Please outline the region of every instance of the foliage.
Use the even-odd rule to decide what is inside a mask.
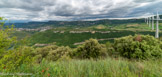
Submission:
[[[162,37],[161,36],[159,40],[162,41]]]
[[[19,45],[18,47],[16,37],[12,36],[14,29],[13,27],[15,26],[13,25],[10,26],[4,25],[6,20],[7,19],[5,19],[1,17],[0,18],[0,55],[1,53],[0,58],[0,66],[6,68],[8,68],[8,70],[15,69],[17,69],[20,65],[24,64],[28,64],[30,65],[33,60],[33,56],[32,53],[34,49],[31,47],[26,47],[25,45],[21,46],[23,45]]]
[[[119,77],[117,76],[126,77],[131,77],[129,76],[138,77],[136,76],[145,77],[161,77],[161,71],[162,64],[161,60],[162,54],[162,42],[149,35],[146,36],[142,35],[129,36],[116,39],[114,43],[107,42],[106,45],[101,44],[95,39],[86,40],[84,44],[78,47],[74,50],[67,46],[63,46],[51,45],[44,47],[40,48],[36,48],[30,47],[25,46],[28,40],[21,40],[18,46],[13,44],[17,41],[11,36],[10,36],[13,29],[14,28],[4,27],[4,23],[1,23],[0,26],[0,63],[0,68],[0,72],[4,73],[7,69],[10,72],[25,72],[25,73],[29,72],[33,74],[33,77],[45,77],[49,76],[56,77],[67,77],[65,76],[74,77]],[[36,33],[32,38],[34,43],[44,43],[59,42],[59,45],[71,45],[77,42],[80,42],[86,39],[93,38],[101,39],[106,38],[114,38],[129,35],[133,35],[137,32],[131,31],[122,31],[111,32],[106,34],[98,33],[93,34],[89,33],[73,34],[66,32],[62,34],[58,33],[53,34],[53,30],[48,30],[48,31]],[[108,54],[111,55],[117,54],[115,53],[118,52],[123,56],[129,58],[147,59],[152,58],[156,58],[155,60],[137,61],[130,60],[128,61],[124,59],[116,58],[110,58],[100,60],[99,58],[105,58]],[[76,60],[77,58],[82,59],[98,59],[97,61],[91,60]],[[144,34],[149,34],[146,30],[145,32],[138,32]],[[105,28],[102,26],[95,27],[99,29]],[[72,58],[74,59],[70,61],[61,61],[66,60]],[[126,21],[124,22],[118,22],[121,23],[129,23]],[[113,21],[114,24],[119,21]],[[150,34],[154,34],[154,32],[149,32]],[[131,20],[132,23],[137,21]],[[129,25],[129,29],[133,27]],[[72,24],[74,25],[78,23],[77,22]],[[102,21],[106,24],[108,22]],[[0,20],[4,20],[1,17]],[[35,59],[37,62],[39,63],[35,63]],[[69,24],[68,22],[64,24]],[[135,28],[140,28],[139,26]],[[17,35],[22,35],[21,33]],[[92,22],[87,22],[90,23]],[[101,23],[96,23],[99,24]],[[102,29],[105,30],[107,29]]]
[[[48,55],[49,51],[54,50],[58,48],[58,46],[54,45],[49,45],[51,46],[46,46],[42,48],[37,48],[36,51],[36,55],[42,54],[41,55],[43,56],[41,57],[46,57]]]
[[[22,47],[12,50],[10,50],[4,54],[4,55],[0,60],[0,65],[1,67],[5,67],[9,70],[14,69],[16,69],[23,64],[25,64],[30,65],[34,60],[32,51],[33,53],[34,49],[32,47],[28,47],[24,46],[26,47]]]
[[[37,56],[37,60],[39,63],[44,59],[46,59],[50,61],[56,61],[62,59],[69,58],[69,55],[71,51],[72,50],[68,47],[61,46],[61,47],[54,45],[49,45],[51,46],[47,46],[42,48],[37,48],[35,54],[36,58]]]
[[[143,35],[136,35],[134,36],[128,36],[116,39],[115,40],[114,45],[115,51],[120,52],[121,55],[130,59],[131,58],[145,59],[154,58],[161,58],[162,56],[162,47],[161,49],[162,42],[157,39],[156,40],[153,36],[145,35],[147,36]]]
[[[31,46],[32,45],[39,43],[42,44],[46,44],[56,42],[56,45],[61,46],[68,46],[72,48],[76,48],[77,46],[73,44],[83,42],[88,39],[92,38],[97,39],[109,39],[109,38],[112,40],[104,40],[106,41],[101,40],[98,42],[104,44],[108,41],[112,43],[113,43],[114,39],[112,38],[118,38],[126,36],[131,35],[139,34],[148,35],[148,34],[154,36],[155,34],[155,32],[145,31],[139,31],[131,30],[133,31],[123,30],[117,30],[119,31],[113,30],[109,30],[105,29],[105,31],[110,31],[110,33],[99,33],[97,32],[93,34],[91,33],[69,33],[69,31],[72,31],[76,29],[71,29],[68,31],[67,31],[63,29],[59,29],[61,30],[54,29],[56,30],[50,30],[43,32],[39,32],[35,33],[28,38]],[[52,31],[65,31],[65,33],[55,33]],[[162,33],[158,34],[161,36],[162,36]],[[89,31],[91,30],[86,30]],[[98,30],[93,30],[96,31]],[[20,37],[19,35],[18,37]]]
[[[12,47],[15,42],[16,42],[15,37],[10,37],[11,34],[13,30],[13,24],[11,28],[8,26],[4,27],[4,22],[1,21],[4,21],[4,18],[0,17],[0,54],[2,54],[2,53]],[[3,55],[1,55],[1,56],[2,56]]]
[[[68,47],[60,46],[62,47],[59,47],[55,50],[49,51],[48,57],[47,55],[48,60],[52,61],[56,61],[62,59],[66,59],[71,58],[69,56],[71,52],[71,49]]]
[[[35,22],[21,23],[15,23],[15,27],[18,28],[35,28],[47,26],[58,27],[77,27],[75,26],[79,27],[77,26],[82,27],[92,26],[99,25],[108,25],[115,26],[121,24],[136,23],[143,23],[144,22],[143,19],[137,19],[123,20],[110,20],[104,19],[106,20],[92,21],[70,21],[72,22],[64,21],[55,21],[41,22]]]
[[[113,56],[117,54],[116,53],[113,47],[113,43],[108,42],[104,45],[106,45],[106,48],[109,56]]]
[[[85,59],[96,58],[103,57],[107,56],[106,47],[103,45],[99,44],[97,40],[95,39],[88,39],[90,40],[86,40],[84,44],[78,47],[77,48],[75,52],[74,51],[74,56],[79,57],[77,58]]]
[[[46,46],[42,48],[36,48],[35,51],[35,55],[37,59],[38,62],[40,63],[41,62],[43,58],[47,58],[47,57],[49,53],[49,51],[55,50],[59,47],[55,45],[49,45],[51,46]]]

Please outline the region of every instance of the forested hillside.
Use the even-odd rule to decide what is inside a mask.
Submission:
[[[75,27],[73,26],[82,27],[87,27],[89,26],[102,25],[100,24],[104,25],[112,27],[110,26],[116,26],[120,24],[124,24],[135,23],[141,24],[139,23],[144,23],[145,20],[143,19],[122,19],[116,20],[104,19],[102,20],[87,21],[45,21],[47,22],[43,21],[37,22],[36,21],[24,23],[6,23],[6,25],[10,25],[13,24],[15,25],[15,28],[35,28],[48,26],[55,27],[64,27],[62,26],[71,27]],[[162,15],[160,15],[160,18],[162,18]],[[161,20],[160,22],[162,22]],[[156,19],[156,16],[155,17]]]
[[[135,19],[121,20],[112,20],[104,19],[106,20],[102,20],[90,21],[54,21],[40,22],[35,22],[21,23],[13,23],[15,26],[15,28],[35,28],[47,26],[58,27],[66,26],[66,27],[70,26],[85,27],[97,25],[101,25],[99,24],[110,26],[114,26],[118,24],[122,24],[133,23],[143,23],[144,21],[144,19]],[[7,23],[6,25],[11,25],[11,23]]]

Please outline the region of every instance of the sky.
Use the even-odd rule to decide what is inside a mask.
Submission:
[[[5,18],[10,20],[29,21],[46,21],[50,20],[65,21],[84,20],[90,20],[103,19],[107,19],[120,18],[118,19],[127,18],[135,18],[146,17],[151,15],[156,14],[157,10],[161,15],[162,13],[162,0],[0,0],[0,17],[5,17]]]

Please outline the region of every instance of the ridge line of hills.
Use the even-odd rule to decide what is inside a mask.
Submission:
[[[103,19],[105,20],[90,21],[55,21],[41,22],[35,22],[21,23],[7,23],[4,25],[9,25],[14,24],[15,28],[35,28],[48,26],[55,27],[63,27],[61,26],[72,27],[76,26],[79,27],[85,27],[97,25],[103,24],[101,25],[111,25],[111,26],[119,24],[135,23],[143,23],[144,21],[144,19],[135,19],[121,20],[113,20]]]
[[[30,29],[35,28],[44,27],[48,26],[53,27],[75,27],[73,26],[80,27],[85,27],[99,25],[111,26],[115,26],[120,24],[124,24],[137,23],[145,23],[145,22],[144,18],[140,18],[142,19],[122,19],[124,20],[120,19],[121,20],[117,19],[104,19],[92,21],[51,21],[53,20],[47,21],[36,21],[17,23],[7,23],[4,25],[9,25],[14,24],[15,28],[32,28]],[[161,20],[162,18],[162,15],[160,15]],[[159,21],[161,22],[162,22],[162,21]],[[155,17],[156,19],[156,16]]]

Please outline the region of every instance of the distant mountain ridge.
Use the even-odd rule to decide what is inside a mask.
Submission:
[[[125,19],[121,20],[120,18],[120,20],[114,19],[115,20],[110,19],[106,19],[91,21],[32,21],[22,22],[10,23],[6,23],[6,25],[9,25],[14,24],[15,26],[15,28],[36,28],[48,26],[55,27],[64,27],[62,26],[71,27],[75,26],[80,27],[84,27],[98,25],[102,24],[103,25],[115,26],[119,24],[123,24],[134,23],[144,23],[144,19],[142,18],[140,19]],[[162,18],[162,15],[160,15],[161,20]],[[161,22],[162,22],[162,21],[159,21]],[[156,16],[155,17],[156,19]]]
[[[14,22],[15,28],[35,28],[48,26],[55,27],[59,27],[63,26],[70,27],[75,26],[80,27],[84,27],[98,25],[102,24],[103,25],[109,25],[114,26],[118,24],[122,24],[133,23],[143,23],[144,21],[144,19],[129,19],[125,20],[127,19],[123,20],[113,20],[106,19],[102,20],[90,21],[54,21],[40,22],[35,22],[21,23],[15,23]],[[10,25],[13,23],[6,23],[6,25]]]

